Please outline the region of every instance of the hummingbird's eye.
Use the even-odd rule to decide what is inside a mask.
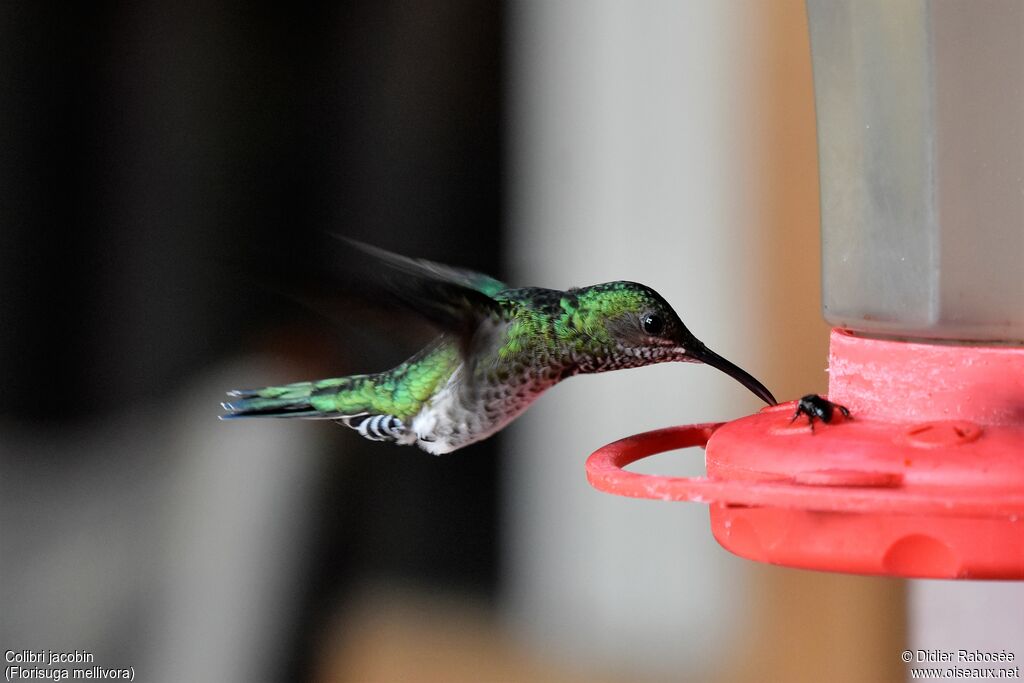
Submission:
[[[661,316],[655,313],[645,313],[641,319],[641,327],[644,333],[651,336],[657,336],[664,330],[664,322]]]

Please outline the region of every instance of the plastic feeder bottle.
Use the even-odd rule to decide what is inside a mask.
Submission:
[[[588,478],[597,489],[623,495],[709,503],[712,532],[723,547],[748,559],[804,568],[907,577],[1024,579],[1024,46],[1019,33],[1024,21],[1024,3],[895,3],[884,0],[812,0],[808,2],[818,130],[823,258],[823,314],[832,325],[828,398],[849,408],[853,417],[818,425],[813,434],[804,418],[790,424],[792,402],[725,424],[677,426],[628,438],[599,449],[587,462]],[[706,478],[646,477],[623,468],[649,454],[690,446],[706,446]]]

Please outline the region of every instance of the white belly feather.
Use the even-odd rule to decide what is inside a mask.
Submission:
[[[525,378],[506,387],[467,387],[463,380],[464,366],[460,365],[445,385],[421,410],[412,420],[411,429],[398,443],[418,446],[429,453],[437,455],[447,453],[492,435],[520,415],[551,384],[543,385]]]

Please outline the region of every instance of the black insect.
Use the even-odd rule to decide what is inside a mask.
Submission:
[[[817,394],[810,394],[802,397],[799,401],[790,423],[791,424],[801,415],[806,415],[812,434],[814,430],[814,423],[817,418],[827,424],[831,422],[837,409],[846,418],[850,418],[850,411],[844,406],[831,402]]]

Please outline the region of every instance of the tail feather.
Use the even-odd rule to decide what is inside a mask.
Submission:
[[[309,402],[315,387],[309,381],[289,385],[256,389],[229,390],[228,395],[234,399],[220,404],[226,412],[221,419],[229,419],[246,417],[318,417],[321,413]]]
[[[237,389],[226,392],[231,399],[220,404],[226,412],[220,419],[230,419],[248,417],[295,417],[313,419],[338,419],[347,416],[337,413],[328,397],[345,387],[350,386],[354,378],[345,377],[308,382],[299,382],[278,386],[272,386],[254,389]]]
[[[310,418],[325,418],[329,417],[322,414],[307,404],[281,404],[259,407],[248,405],[244,403],[229,403],[225,402],[221,404],[226,413],[219,418],[224,420],[251,417],[268,417],[291,418],[295,417]]]

